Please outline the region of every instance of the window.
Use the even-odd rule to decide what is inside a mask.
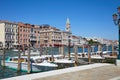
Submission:
[[[27,32],[27,28],[25,29],[26,31],[24,32]]]
[[[16,38],[17,39],[18,39],[17,35]]]
[[[27,38],[26,41],[27,43]]]
[[[33,28],[31,28],[31,32],[33,32]]]
[[[16,30],[16,34],[18,32],[17,28]]]
[[[19,30],[22,32],[22,29]]]
[[[23,41],[25,42],[25,38]]]

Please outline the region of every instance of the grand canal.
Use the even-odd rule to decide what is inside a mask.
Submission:
[[[0,52],[0,79],[12,77],[17,76],[24,75],[28,73],[26,72],[19,72],[16,70],[5,67],[3,67],[1,66],[2,52]],[[17,56],[17,52],[15,52],[11,50],[7,50],[6,53],[6,58],[9,56]],[[56,50],[55,48],[53,52],[55,53],[53,54],[55,54],[59,53],[58,52],[57,48]],[[82,48],[80,48],[79,47],[78,52],[82,52]],[[94,50],[96,52],[98,49],[96,46]],[[106,49],[106,47],[103,47],[103,51],[107,50]],[[109,49],[111,52],[112,49],[110,45]],[[66,49],[65,52],[67,55],[67,48],[64,49]],[[87,48],[85,48],[85,52],[87,52]],[[73,50],[71,47],[71,52],[73,52]]]
[[[2,55],[0,55],[0,79],[12,77],[26,74],[28,73],[24,72],[17,72],[17,70],[11,69],[6,67],[2,67],[1,64]],[[17,56],[17,53],[10,50],[7,50],[6,53],[6,59],[7,57],[8,56]]]

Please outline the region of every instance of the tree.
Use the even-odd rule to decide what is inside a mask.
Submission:
[[[99,45],[100,43],[96,41],[94,41],[91,39],[87,41],[89,45]]]

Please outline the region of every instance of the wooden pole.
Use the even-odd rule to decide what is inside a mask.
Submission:
[[[68,39],[68,58],[70,61],[70,39]]]
[[[91,63],[91,55],[90,44],[88,47],[88,62]]]
[[[25,45],[23,48],[23,55],[25,55]]]
[[[102,46],[98,45],[98,51],[101,51],[101,47]]]
[[[17,47],[19,48],[18,55],[18,67],[17,71],[20,71],[21,70],[21,66],[20,55],[21,57],[20,50],[20,45]]]
[[[30,45],[28,48],[28,74],[31,73],[31,69],[30,62]]]
[[[58,46],[59,50],[59,54],[61,54],[61,46]]]
[[[61,48],[61,53],[63,56],[64,57],[65,56],[64,51],[64,45],[62,45]]]
[[[2,63],[1,63],[4,68],[5,64],[5,48],[3,48],[3,56]]]
[[[53,43],[52,52],[52,62],[54,62],[54,45]]]
[[[74,48],[76,49],[74,49],[75,51],[75,66],[79,65],[77,64],[78,62],[78,55],[77,57],[78,53],[78,46],[76,44]]]
[[[114,43],[112,43],[112,54],[113,56],[115,51],[114,48]]]

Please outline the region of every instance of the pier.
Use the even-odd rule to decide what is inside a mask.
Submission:
[[[96,63],[94,64],[86,65],[75,67],[68,68],[64,69],[55,70],[41,73],[38,73],[26,75],[15,77],[14,77],[3,79],[1,80],[20,80],[24,79],[29,80],[97,80],[95,79],[100,80],[116,80],[120,79],[120,67],[116,66],[112,64],[100,63]]]

